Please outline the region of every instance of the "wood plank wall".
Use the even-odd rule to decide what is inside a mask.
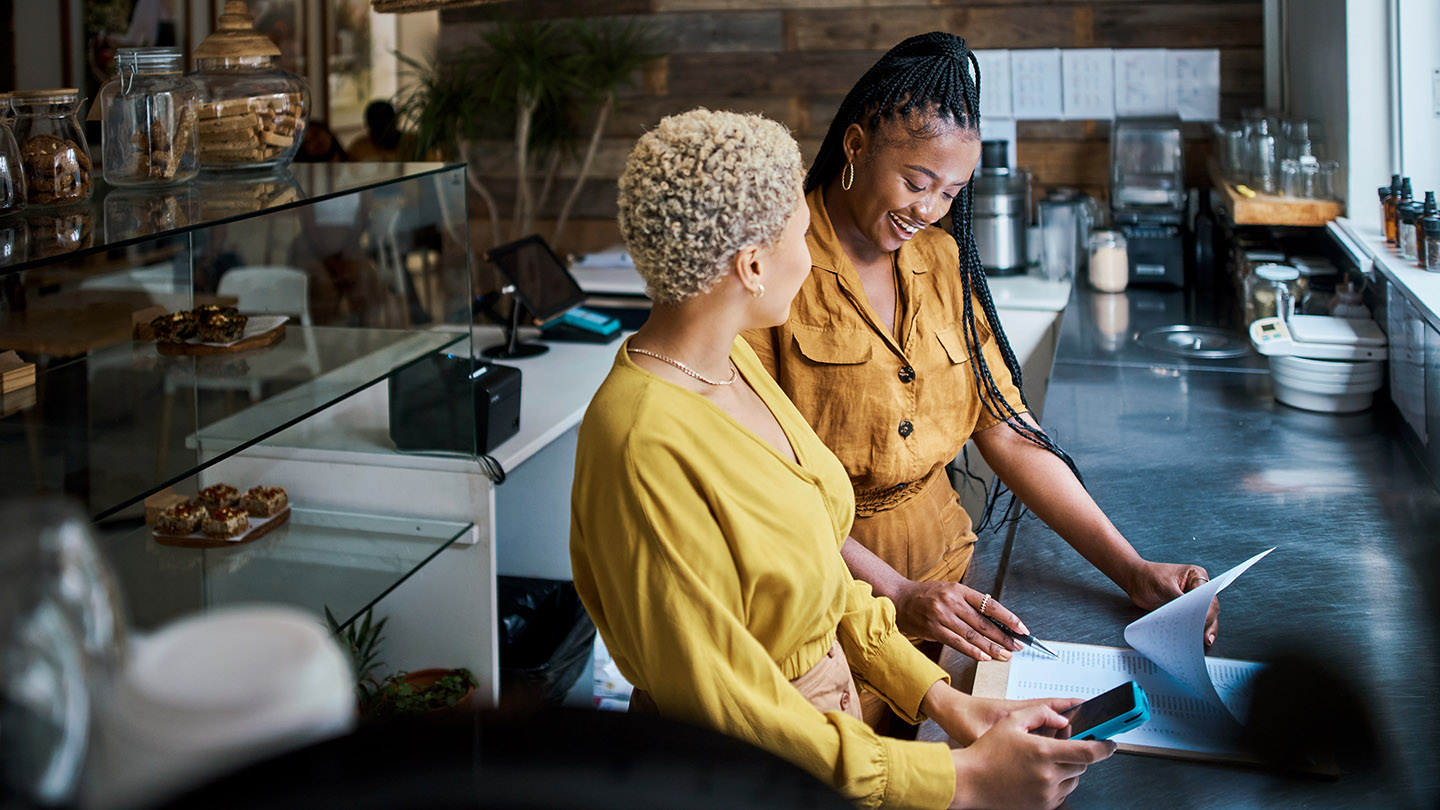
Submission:
[[[1215,48],[1221,51],[1221,113],[1228,118],[1263,102],[1262,0],[749,0],[520,0],[443,12],[441,27],[441,53],[474,41],[500,15],[525,18],[616,17],[648,25],[663,56],[654,62],[619,102],[599,158],[595,179],[586,184],[574,226],[561,249],[584,252],[615,242],[615,180],[636,137],[662,116],[700,106],[762,113],[791,127],[807,159],[813,156],[836,108],[848,89],[884,51],[907,36],[937,29],[962,34],[973,48]],[[1018,160],[1034,172],[1038,198],[1045,188],[1068,185],[1108,199],[1108,122],[1020,122]],[[503,211],[508,211],[513,172],[498,147],[478,161],[475,169],[493,182]],[[1187,156],[1192,186],[1202,182],[1203,162],[1210,150],[1204,125],[1187,125]],[[471,218],[485,217],[484,202],[472,196]],[[488,228],[472,228],[480,245]]]

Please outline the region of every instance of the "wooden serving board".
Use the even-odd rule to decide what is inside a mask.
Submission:
[[[273,317],[270,322],[263,322],[262,328],[252,330],[248,323],[245,332],[241,339],[232,343],[224,344],[197,342],[156,342],[158,353],[169,356],[208,356],[235,353],[263,348],[277,343],[285,337],[286,330],[284,317],[273,323]],[[254,316],[251,320],[259,321],[261,316]]]
[[[7,394],[34,385],[36,377],[36,369],[34,363],[25,363],[14,350],[0,352],[0,394]]]
[[[250,517],[250,527],[244,532],[233,537],[220,539],[209,537],[198,531],[187,535],[169,535],[156,532],[152,535],[157,543],[163,545],[196,548],[220,548],[252,542],[288,521],[291,506],[287,504],[279,513],[267,518]]]

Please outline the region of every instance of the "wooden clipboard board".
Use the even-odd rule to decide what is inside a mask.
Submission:
[[[1117,751],[1173,759],[1217,764],[1240,765],[1269,769],[1270,765],[1255,756],[1239,752],[1232,754],[1218,754],[1132,744],[1117,741]],[[1010,661],[992,661],[977,662],[973,692],[973,696],[980,697],[1005,699],[1009,679]],[[1331,778],[1338,777],[1341,772],[1335,759],[1330,758],[1303,772]],[[1102,649],[1115,650],[1119,648],[1102,645],[1087,645]]]

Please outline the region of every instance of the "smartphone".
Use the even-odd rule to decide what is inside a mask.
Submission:
[[[1133,680],[1061,712],[1070,718],[1070,724],[1054,736],[1063,739],[1092,740],[1104,740],[1138,727],[1149,720],[1148,700],[1142,687]]]

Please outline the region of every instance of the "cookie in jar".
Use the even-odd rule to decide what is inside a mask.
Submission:
[[[174,48],[122,48],[117,52],[114,76],[101,88],[97,102],[101,110],[104,178],[114,186],[163,186],[187,181],[198,173],[197,116],[200,88],[182,73],[182,52]]]
[[[14,111],[13,130],[27,184],[27,203],[31,206],[58,206],[88,200],[93,190],[92,163],[86,138],[78,120],[79,94],[75,88],[14,92],[11,97],[11,105]]]

